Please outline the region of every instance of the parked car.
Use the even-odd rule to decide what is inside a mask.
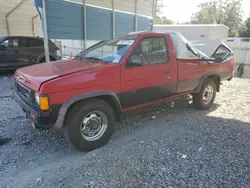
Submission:
[[[14,36],[10,36],[8,37],[0,37],[0,70],[4,70],[15,69],[22,67],[39,63],[45,62],[44,44],[43,39],[44,38],[34,37]],[[51,61],[59,60],[61,59],[61,55],[60,50],[50,39],[49,41],[50,62]]]
[[[116,121],[120,121],[121,113],[138,108],[143,107],[156,103],[160,103],[176,97],[192,94],[193,98],[194,106],[200,109],[207,109],[213,104],[216,94],[220,89],[220,85],[222,81],[231,79],[234,66],[233,53],[222,41],[213,54],[214,57],[209,57],[205,54],[193,46],[180,34],[176,32],[163,33],[143,32],[129,35],[118,38],[101,42],[80,53],[71,60],[59,61],[31,66],[19,69],[15,73],[15,98],[28,117],[33,123],[34,127],[51,128],[63,128],[67,138],[77,149],[87,151],[100,147],[106,143],[112,134]]]

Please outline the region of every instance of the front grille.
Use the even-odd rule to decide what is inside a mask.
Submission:
[[[15,83],[17,94],[18,92],[18,96],[19,94],[24,100],[29,101],[31,100],[31,90],[25,86],[21,84],[18,82]]]

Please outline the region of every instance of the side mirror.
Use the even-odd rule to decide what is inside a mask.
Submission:
[[[142,56],[136,55],[132,55],[129,59],[128,63],[129,67],[138,66],[142,66],[143,65],[143,61],[141,57]]]
[[[2,45],[0,45],[0,51],[2,51],[6,50],[6,46]]]

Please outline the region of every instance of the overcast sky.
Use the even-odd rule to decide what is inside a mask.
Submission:
[[[175,22],[184,22],[189,21],[192,14],[198,10],[197,6],[201,3],[209,1],[210,0],[163,0],[164,6],[162,10],[163,10],[163,15],[172,20]],[[250,16],[250,0],[243,0],[242,6],[244,13],[243,20],[246,20],[247,17]]]

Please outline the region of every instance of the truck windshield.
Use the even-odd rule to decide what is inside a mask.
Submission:
[[[99,61],[113,63],[119,63],[120,61],[124,56],[128,50],[136,40],[136,37],[130,37],[128,38],[124,38],[114,39],[106,41],[104,41],[98,44],[91,47],[74,57],[74,59],[86,59],[90,61]]]

